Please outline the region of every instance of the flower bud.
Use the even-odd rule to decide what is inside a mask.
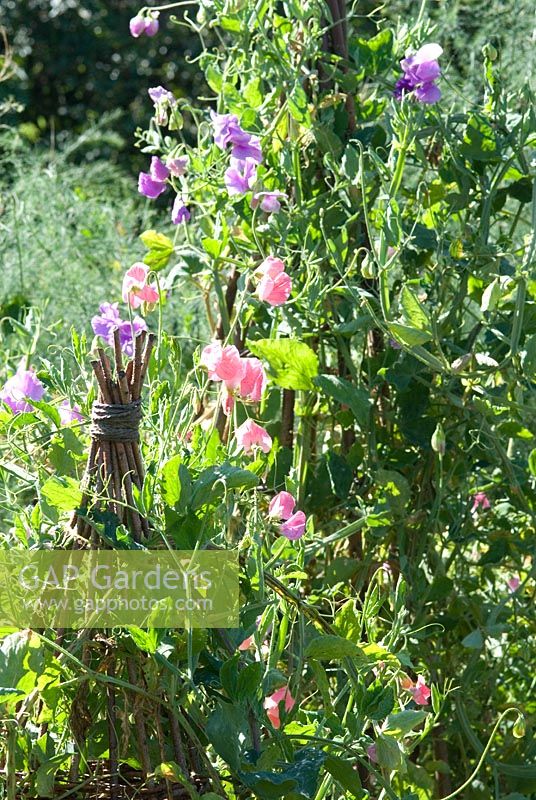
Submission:
[[[437,423],[435,430],[431,438],[431,448],[441,456],[445,454],[446,444],[446,440],[444,431],[441,423]]]

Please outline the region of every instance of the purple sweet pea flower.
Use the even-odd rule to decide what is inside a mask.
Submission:
[[[253,135],[243,130],[240,126],[237,116],[232,114],[218,114],[211,111],[211,115],[214,131],[214,139],[215,143],[220,149],[225,150],[230,143],[232,146],[231,156],[237,160],[242,160],[249,158],[257,163],[261,163],[262,159],[262,151],[259,137]]]
[[[441,96],[441,92],[434,82],[441,76],[441,70],[437,60],[443,52],[442,48],[437,43],[431,43],[423,46],[415,53],[407,56],[400,63],[404,73],[403,77],[398,80],[395,86],[394,95],[396,99],[400,99],[406,94],[412,93],[417,101],[428,104],[437,103]]]
[[[11,378],[7,380],[4,386],[0,392],[0,400],[9,406],[14,414],[31,411],[32,407],[26,400],[30,400],[38,402],[42,399],[45,390],[43,385],[36,376],[34,370],[25,368],[24,359],[20,364],[15,374]]]
[[[148,15],[145,24],[145,28],[144,32],[146,36],[152,37],[155,36],[159,29],[158,12]]]
[[[134,339],[143,331],[147,331],[147,326],[144,320],[140,316],[135,316],[132,321],[132,325],[129,320],[121,322],[119,327],[120,341],[120,345],[123,353],[130,359],[134,354]]]
[[[61,425],[65,427],[68,426],[74,422],[83,422],[83,417],[78,405],[71,406],[69,400],[65,399],[58,408]]]
[[[177,195],[174,202],[171,215],[172,222],[175,224],[179,224],[182,222],[187,222],[190,220],[191,216],[190,212],[185,204],[183,199],[181,195]]]
[[[166,190],[167,187],[166,183],[155,179],[148,173],[140,172],[138,180],[138,192],[149,199],[155,199]]]
[[[106,302],[99,306],[100,315],[94,316],[91,321],[91,325],[95,335],[100,337],[107,342],[113,341],[113,331],[121,325],[121,320],[118,308],[118,303],[111,304]]]
[[[151,178],[155,181],[163,182],[169,177],[170,171],[166,165],[162,162],[160,158],[153,156],[151,160],[150,171]]]
[[[171,92],[160,86],[148,88],[148,93],[154,105],[156,114],[156,120],[159,125],[167,125],[170,111],[176,106],[177,101]]]
[[[252,159],[238,160],[231,158],[231,165],[226,171],[224,177],[225,184],[227,188],[229,196],[247,193],[254,187],[257,179],[257,171],[256,162]]]
[[[278,198],[286,197],[285,193],[275,190],[273,191],[257,192],[252,199],[251,203],[251,207],[254,208],[260,203],[260,209],[269,214],[276,213],[281,210],[281,204]]]

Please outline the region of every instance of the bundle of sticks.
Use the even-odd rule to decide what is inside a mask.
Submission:
[[[155,341],[155,335],[143,332],[134,339],[134,350],[132,359],[124,366],[119,333],[117,329],[114,334],[114,366],[103,348],[97,349],[98,357],[90,362],[100,390],[92,411],[91,444],[88,461],[83,481],[83,494],[80,509],[73,517],[72,527],[76,526],[78,537],[91,541],[94,546],[97,542],[96,530],[90,521],[90,511],[105,508],[116,515],[120,522],[126,526],[137,542],[150,533],[147,520],[139,511],[135,502],[133,486],[141,492],[144,479],[144,470],[139,443],[139,426],[141,419],[141,391]]]

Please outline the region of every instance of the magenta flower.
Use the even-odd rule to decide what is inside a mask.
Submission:
[[[58,408],[61,425],[65,427],[68,426],[74,422],[82,422],[83,418],[81,411],[78,405],[71,406],[67,399],[62,402]]]
[[[292,281],[290,277],[287,273],[283,272],[272,278],[268,274],[262,278],[257,287],[257,294],[260,300],[274,306],[278,306],[284,304],[289,298],[292,288]]]
[[[45,390],[43,385],[36,375],[34,369],[26,369],[24,359],[20,364],[15,374],[7,380],[0,392],[0,401],[3,401],[11,410],[15,414],[31,411],[32,407],[27,401],[29,400],[39,402],[43,397]]]
[[[378,761],[376,744],[372,744],[367,747],[367,755],[370,760],[371,761],[375,763],[379,762]]]
[[[166,165],[173,176],[178,177],[183,176],[186,172],[189,160],[187,155],[178,157],[174,158],[168,159],[167,158]]]
[[[170,171],[166,165],[162,162],[160,158],[153,156],[151,159],[150,172],[151,178],[155,181],[164,182],[169,177]]]
[[[400,99],[406,94],[412,93],[417,101],[427,104],[437,103],[441,97],[441,92],[434,82],[441,76],[441,70],[437,61],[443,51],[439,44],[431,43],[423,46],[415,53],[401,60],[400,65],[404,72],[404,76],[397,81],[394,92],[395,99]]]
[[[147,16],[137,15],[130,19],[129,26],[130,32],[133,37],[136,38],[143,34],[150,37],[154,36],[159,30],[158,12],[150,12]]]
[[[515,593],[519,588],[521,584],[521,582],[519,576],[515,575],[507,581],[507,585],[509,589],[512,593]]]
[[[241,359],[243,366],[243,376],[240,384],[239,391],[242,398],[246,398],[254,402],[259,402],[265,390],[267,381],[265,370],[260,360],[256,358],[249,357]]]
[[[159,292],[155,283],[151,284],[148,283],[148,277],[150,270],[148,266],[141,262],[135,262],[125,274],[122,287],[122,297],[124,302],[128,302],[132,309],[139,308],[143,303],[154,304],[158,302],[159,298]]]
[[[296,503],[296,501],[292,494],[286,491],[282,491],[275,495],[272,499],[269,505],[268,515],[270,518],[277,519],[288,520],[293,514]]]
[[[167,184],[159,180],[155,180],[150,173],[140,172],[138,180],[138,192],[149,199],[155,199],[167,189]]]
[[[417,681],[415,685],[409,688],[409,690],[413,696],[414,702],[420,705],[427,705],[429,701],[431,694],[430,688],[426,685],[425,680],[423,676],[418,676]]]
[[[244,194],[251,190],[255,185],[257,178],[257,172],[256,163],[253,159],[247,158],[244,160],[239,160],[232,158],[230,162],[231,166],[227,169],[224,175],[224,180],[229,196]]]
[[[142,332],[147,330],[147,326],[144,320],[140,316],[135,316],[132,321],[132,324],[129,320],[123,321],[119,327],[120,339],[120,345],[123,353],[130,358],[134,355],[134,341]]]
[[[484,492],[477,492],[473,497],[473,504],[471,510],[472,514],[479,510],[479,506],[483,510],[487,510],[492,506],[487,496]]]
[[[248,158],[259,164],[262,162],[262,151],[259,137],[253,135],[245,134],[245,138],[241,141],[234,142],[231,152],[232,157],[238,160],[244,160]]]
[[[272,446],[272,439],[266,430],[249,418],[236,430],[235,435],[238,446],[242,450],[247,454],[253,454],[255,449],[259,448],[265,453],[269,452]]]
[[[189,210],[185,204],[183,199],[181,195],[176,195],[172,209],[171,215],[171,219],[174,224],[179,224],[182,222],[187,222],[191,219],[191,214]]]
[[[146,20],[145,29],[145,35],[151,37],[155,36],[159,29],[158,12],[149,14]]]
[[[280,533],[291,541],[299,539],[304,535],[306,524],[306,516],[303,511],[297,511],[281,524],[280,529]]]
[[[264,703],[264,708],[270,721],[274,728],[279,729],[281,725],[280,710],[280,703],[284,702],[284,708],[287,713],[291,711],[296,702],[289,691],[288,687],[282,687],[274,692],[273,694],[265,698]]]
[[[273,191],[257,192],[253,197],[251,203],[251,207],[254,208],[260,203],[260,209],[269,214],[276,213],[281,210],[281,204],[279,198],[286,197],[285,193],[278,191]]]

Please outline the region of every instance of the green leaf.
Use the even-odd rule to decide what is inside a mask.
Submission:
[[[82,498],[82,494],[77,480],[67,477],[61,477],[53,476],[45,482],[40,491],[41,495],[50,506],[61,511],[73,511],[80,506]]]
[[[242,92],[244,98],[251,107],[256,109],[262,105],[264,97],[262,91],[261,79],[258,76],[250,80],[245,86]]]
[[[403,754],[396,739],[388,736],[379,735],[376,740],[376,753],[379,765],[391,771],[399,769],[403,764]]]
[[[221,756],[233,770],[237,770],[240,762],[240,738],[246,729],[246,721],[243,710],[240,706],[220,701],[218,705],[207,720],[205,731],[217,754]]]
[[[234,699],[237,697],[238,675],[238,665],[240,658],[240,653],[237,652],[225,662],[220,669],[220,678],[222,686],[230,699]]]
[[[259,479],[253,472],[236,467],[226,462],[221,465],[209,468],[203,471],[193,485],[191,506],[194,510],[215,502],[222,498],[228,490],[239,489],[249,489],[258,485]]]
[[[363,790],[360,781],[359,774],[355,768],[355,760],[349,761],[334,755],[328,755],[324,763],[324,767],[341,786],[345,790],[351,793],[352,797],[358,800],[367,796]]]
[[[165,463],[160,472],[160,476],[162,497],[167,506],[174,507],[181,497],[181,484],[179,476],[179,468],[183,460],[181,455],[175,455]]]
[[[484,643],[483,635],[479,629],[475,629],[462,640],[461,645],[469,649],[475,649],[477,650],[482,648]]]
[[[288,339],[263,339],[255,341],[248,340],[246,344],[253,355],[268,362],[272,378],[276,384],[286,389],[305,390],[315,389],[313,380],[318,374],[318,355],[306,344],[297,340],[286,338]]]
[[[212,258],[216,259],[220,256],[224,246],[224,242],[220,240],[215,239],[206,237],[202,241],[202,245],[205,250]]]
[[[310,123],[310,116],[308,110],[308,101],[307,94],[299,82],[296,82],[293,87],[288,97],[288,108],[291,115],[297,122],[305,124]]]
[[[432,334],[428,331],[423,331],[398,322],[390,322],[388,325],[389,330],[397,340],[410,347],[424,344],[432,339]]]
[[[366,38],[359,37],[350,43],[351,54],[358,66],[363,70],[363,74],[368,76],[377,74],[385,70],[390,64],[392,59],[393,43],[393,35],[390,29],[384,29],[374,37]]]
[[[281,772],[256,771],[247,772],[243,771],[239,772],[240,780],[263,800],[274,800],[281,797],[288,798],[288,800],[311,800],[316,794],[319,778],[320,769],[326,758],[326,753],[309,747],[297,752],[295,756],[295,762],[286,766]]]
[[[165,267],[168,263],[174,249],[173,242],[168,237],[163,234],[151,229],[146,231],[140,235],[140,238],[149,251],[145,255],[143,260],[146,265],[157,271]]]
[[[405,286],[402,288],[400,301],[404,317],[404,321],[408,323],[410,327],[416,328],[423,331],[429,332],[431,337],[430,326],[430,320],[425,312],[421,303],[406,285]]]
[[[371,399],[368,392],[364,388],[359,387],[347,380],[333,375],[321,374],[314,379],[314,383],[329,397],[333,399],[341,405],[349,406],[360,428],[364,429],[368,427],[371,404]]]
[[[470,160],[481,161],[495,161],[501,158],[496,135],[491,125],[485,117],[475,114],[470,117],[468,121],[462,145],[460,149],[463,156]]]
[[[405,710],[394,714],[389,715],[385,724],[382,729],[384,734],[389,736],[400,737],[412,730],[424,721],[428,715],[424,710]]]
[[[248,665],[238,673],[238,678],[236,690],[236,695],[239,700],[252,699],[256,696],[260,689],[262,678],[264,668],[262,662],[255,662]]]
[[[221,91],[223,83],[223,77],[221,71],[217,69],[211,62],[205,70],[205,76],[208,84],[213,91],[217,93]]]
[[[351,599],[345,602],[338,610],[335,615],[334,622],[334,626],[339,634],[343,637],[352,641],[357,641],[360,635],[361,630],[360,619],[360,615],[355,606],[355,600]]]

